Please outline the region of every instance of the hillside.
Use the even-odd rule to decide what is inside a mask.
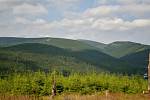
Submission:
[[[85,62],[79,60],[74,57],[68,56],[64,56],[66,55],[59,52],[63,51],[62,49],[54,48],[52,49],[56,51],[51,52],[52,50],[50,52],[52,53],[45,52],[46,50],[46,48],[43,48],[40,52],[38,49],[24,49],[26,50],[20,49],[22,48],[20,44],[19,46],[21,48],[13,47],[14,48],[4,49],[4,48],[0,50],[0,66],[1,74],[5,74],[15,72],[24,72],[28,70],[31,71],[36,71],[40,70],[45,71],[51,71],[55,69],[60,71],[61,72],[67,71],[68,72],[84,72],[96,69],[98,72],[102,70],[100,68],[96,68],[95,66]],[[50,48],[52,48],[53,47],[49,47],[47,50]],[[27,46],[26,44],[26,48],[28,48]],[[35,50],[34,54],[33,52]]]
[[[11,59],[16,59],[16,56],[19,56],[19,64],[23,62],[26,62],[22,64],[24,64],[27,65],[26,67],[32,68],[37,66],[37,70],[38,69],[40,68],[42,69],[46,68],[47,70],[50,65],[52,69],[56,67],[59,66],[58,69],[63,69],[63,68],[76,71],[80,71],[84,72],[88,70],[85,69],[87,69],[90,71],[94,70],[94,69],[98,71],[103,70],[111,72],[124,73],[138,73],[136,72],[130,72],[130,68],[135,69],[131,65],[118,59],[112,57],[99,51],[93,50],[74,51],[67,50],[60,48],[44,44],[34,43],[24,43],[26,44],[21,44],[13,46],[7,47],[2,48],[1,50],[5,51],[5,53],[5,54],[2,53],[6,59],[9,58],[8,60],[17,62],[17,65],[18,63],[18,61]],[[35,66],[31,64],[32,67],[29,66],[25,63],[29,63],[28,62],[28,59],[30,63],[31,62],[36,65],[36,66]],[[14,54],[12,55],[8,54],[10,53]],[[6,54],[6,51],[7,52],[9,53]],[[27,60],[27,62],[25,61]]]
[[[48,37],[42,38],[23,38],[7,37],[0,37],[0,46],[3,47],[11,46],[24,43],[38,43],[50,45],[55,46],[61,48],[73,50],[78,50],[93,49],[97,49],[93,47],[80,41],[68,39],[58,38],[52,38]]]
[[[103,49],[108,45],[106,44],[94,41],[88,40],[78,40],[80,41],[91,46],[101,50],[102,49]]]
[[[83,42],[89,45],[94,47],[99,48],[99,50],[111,56],[118,58],[134,53],[148,49],[150,49],[150,46],[149,45],[145,45],[143,44],[137,43],[126,41],[119,41],[108,44],[105,44],[92,41],[84,40]]]
[[[130,54],[120,58],[121,59],[128,62],[129,63],[138,67],[141,68],[141,72],[143,70],[145,70],[145,73],[147,71],[148,61],[148,60],[150,49],[145,50],[134,53]]]
[[[0,47],[4,47],[11,46],[24,43],[36,43],[45,44],[61,48],[75,51],[88,50],[97,50],[107,54],[114,57],[119,58],[124,56],[130,54],[141,51],[145,50],[150,48],[150,46],[148,45],[126,41],[119,41],[108,44],[101,43],[93,41],[87,40],[75,40],[59,38],[52,38],[48,37],[42,38],[23,38],[7,37],[0,37]]]
[[[119,58],[129,54],[134,53],[145,50],[149,48],[150,48],[150,46],[149,45],[145,45],[137,43],[131,42],[115,42],[108,44],[103,50],[104,52],[112,56]]]
[[[21,38],[1,37],[0,40],[0,47],[1,45],[0,54],[0,66],[1,70],[5,71],[12,72],[15,70],[23,71],[24,70],[33,70],[33,71],[41,69],[46,71],[54,69],[63,70],[74,71],[79,72],[83,72],[96,70],[97,72],[104,71],[114,72],[116,73],[141,74],[145,73],[145,66],[147,66],[147,63],[145,63],[145,59],[147,59],[147,55],[148,51],[147,51],[150,46],[132,42],[116,42],[108,44],[99,43],[94,41],[84,40],[72,40],[68,39],[50,38]],[[146,51],[147,53],[145,53],[145,49]]]

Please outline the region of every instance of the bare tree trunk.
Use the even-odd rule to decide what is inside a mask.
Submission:
[[[53,99],[56,95],[56,82],[55,75],[55,71],[54,74],[52,78],[52,97]]]
[[[150,93],[150,52],[149,54],[149,59],[148,72],[148,90]]]

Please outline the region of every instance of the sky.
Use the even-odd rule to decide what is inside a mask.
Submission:
[[[96,41],[106,43],[110,43],[116,41],[129,41],[141,43],[150,45],[150,0],[0,0],[0,37],[55,37],[59,38],[80,39],[84,39]]]

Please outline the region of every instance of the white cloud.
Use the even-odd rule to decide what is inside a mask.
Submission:
[[[90,8],[86,10],[83,14],[85,16],[94,16],[101,15],[101,16],[110,14],[116,11],[121,7],[118,6],[101,6],[94,8]]]
[[[134,26],[138,28],[139,27],[150,27],[150,19],[136,19],[138,20],[134,20],[131,24],[130,26]]]
[[[14,23],[25,24],[29,24],[31,22],[25,18],[21,17],[16,17],[16,18]]]
[[[98,17],[103,16],[101,17],[105,16],[109,17],[110,16],[117,16],[117,14],[120,15],[132,15],[137,17],[138,16],[144,16],[150,12],[150,6],[146,4],[134,4],[132,5],[104,5],[93,8],[87,9],[83,14],[83,16],[88,17],[95,16],[93,17]]]
[[[43,24],[48,23],[43,19],[37,19],[32,23],[35,24]]]
[[[47,14],[48,12],[48,11],[43,5],[39,4],[33,5],[25,3],[21,5],[19,5],[13,8],[13,13],[16,14],[23,14],[24,15],[25,14],[30,15],[34,15]]]
[[[48,6],[56,9],[62,11],[74,9],[76,9],[76,6],[74,5],[76,5],[82,1],[83,0],[47,0],[48,2]]]
[[[22,17],[16,17],[16,19],[14,21],[15,24],[24,24],[29,25],[36,24],[34,25],[38,24],[37,25],[41,24],[45,24],[47,22],[43,19],[40,19],[30,20],[26,18]]]
[[[104,5],[109,4],[119,4],[123,5],[134,4],[150,4],[150,1],[148,0],[96,0],[96,3],[101,4],[106,4]]]
[[[142,30],[143,28],[150,27],[150,19],[136,19],[132,21],[126,21],[122,19],[118,18],[112,18],[114,19],[106,18],[95,19],[93,18],[85,18],[83,19],[64,19],[60,21],[47,22],[41,19],[38,19],[27,25],[27,29],[25,31],[31,32],[36,33],[34,32],[38,33],[39,32],[40,34],[43,33],[47,34],[54,33],[58,35],[65,34],[67,35],[72,34],[83,33],[91,33],[108,32],[127,32],[135,30]]]
[[[53,5],[57,5],[61,6],[63,4],[67,5],[68,4],[72,4],[77,3],[81,0],[46,0],[49,2],[55,4]]]
[[[66,3],[75,3],[81,0],[48,0],[46,1],[57,3],[63,3],[61,2]]]
[[[136,28],[150,27],[150,19],[137,19],[133,21],[123,21],[125,20],[118,18],[114,18],[116,19],[100,19],[96,20],[92,26],[93,27],[96,29],[100,30],[98,31],[103,30],[108,31],[112,30],[113,31],[117,30],[116,31],[118,30],[123,31],[128,30],[132,30]]]

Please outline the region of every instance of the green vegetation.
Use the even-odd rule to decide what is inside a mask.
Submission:
[[[44,38],[23,38],[7,37],[0,37],[0,46],[4,47],[18,45],[18,44],[31,43],[38,43],[43,44],[50,45],[61,48],[65,49],[74,50],[72,51],[82,50],[91,49],[89,50],[93,50],[97,49],[95,48],[94,47],[80,41],[68,39],[58,38],[52,38],[48,37]]]
[[[88,94],[92,94],[98,92],[102,92],[106,90],[111,90],[109,91],[116,93],[114,92],[135,93],[142,93],[142,91],[147,89],[147,81],[143,79],[139,76],[126,76],[114,74],[102,73],[96,74],[95,72],[91,73],[79,74],[81,73],[72,73],[72,74],[68,76],[64,76],[63,74],[57,72],[57,74],[55,71],[57,93],[59,94],[64,93],[73,93]],[[17,74],[19,73],[9,75],[0,79],[0,93],[3,94],[23,95],[33,95],[44,96],[49,95],[51,94],[52,82],[52,78],[54,74],[55,73],[46,73],[42,72],[38,71],[40,72],[32,72]]]
[[[128,55],[134,53],[145,50],[150,48],[150,46],[149,45],[145,45],[137,43],[131,42],[113,42],[115,43],[108,44],[103,51],[108,54],[118,58]]]
[[[145,50],[138,52],[130,54],[120,58],[122,60],[127,61],[127,62],[132,64],[138,67],[138,69],[145,70],[146,73],[147,67],[146,66],[148,65],[148,61],[150,49],[146,49],[148,50]]]
[[[148,64],[147,62],[149,50],[149,46],[130,42],[116,42],[109,44],[104,44],[96,42],[85,40],[71,40],[67,39],[47,38],[13,38],[9,37],[7,38],[0,38],[0,93],[5,95],[9,94],[18,95],[25,95],[46,96],[51,94],[53,72],[54,68],[57,72],[55,76],[56,76],[56,85],[58,94],[69,93],[90,94],[102,92],[106,90],[110,90],[111,92],[116,93],[121,92],[130,94],[137,93],[141,93],[142,91],[147,89],[147,80],[145,80],[140,76],[146,72],[145,68]]]
[[[150,47],[149,45],[139,44],[141,43],[136,43],[128,41],[119,41],[108,44],[105,44],[93,41],[85,40],[75,40],[59,38],[52,38],[48,37],[44,38],[23,38],[7,37],[0,37],[0,47],[4,47],[16,45],[20,44],[29,43],[38,43],[43,44],[50,45],[61,48],[66,49],[73,50],[73,51],[90,50],[97,50],[107,54],[114,57],[118,58],[134,53],[148,49],[150,49]]]
[[[97,72],[106,71],[119,73],[134,74],[141,73],[141,69],[137,69],[137,67],[119,59],[114,58],[110,56],[99,51],[94,50],[90,50],[74,51],[64,49],[53,46],[48,45],[44,44],[34,43],[23,43],[25,44],[14,45],[16,46],[5,47],[1,48],[0,51],[1,56],[0,59],[0,68],[2,73],[6,71],[10,72],[8,71],[12,70],[12,72],[17,71],[31,70],[33,71],[40,70],[38,69],[45,71],[53,69],[65,70],[69,70],[74,72],[84,72],[96,70]]]
[[[43,55],[42,52],[40,53],[38,53],[24,52],[20,50],[18,51],[8,50],[4,49],[6,50],[0,50],[0,66],[1,74],[3,75],[7,74],[5,75],[15,72],[21,72],[32,71],[36,71],[41,70],[47,72],[49,70],[53,70],[54,68],[62,72],[66,71],[69,72],[86,72],[90,70],[95,70],[96,68],[98,72],[102,70],[99,68],[97,68],[89,63],[88,63],[81,61],[78,60],[73,57],[69,56],[61,55],[59,55],[58,50],[53,50],[56,52],[47,53],[43,51]],[[40,49],[35,49],[38,50]]]
[[[101,51],[111,56],[118,58],[123,57],[127,55],[129,55],[133,53],[137,53],[141,51],[143,51],[149,49],[150,49],[150,46],[149,45],[145,45],[143,44],[137,43],[126,41],[119,41],[108,44],[104,44],[92,41],[84,40],[81,41],[85,43],[85,44],[89,44],[89,45],[97,48]]]
[[[150,46],[131,42],[116,42],[108,44],[105,44],[92,41],[84,40],[73,40],[67,39],[51,38],[45,37],[47,38],[22,38],[4,37],[0,37],[0,66],[1,74],[6,73],[4,74],[8,74],[15,71],[16,72],[23,72],[26,70],[34,71],[41,70],[46,72],[48,70],[58,69],[59,71],[80,72],[90,72],[94,70],[98,72],[103,72],[101,71],[116,73],[127,74],[131,75],[132,74],[138,74],[143,75],[146,71],[148,55]]]

